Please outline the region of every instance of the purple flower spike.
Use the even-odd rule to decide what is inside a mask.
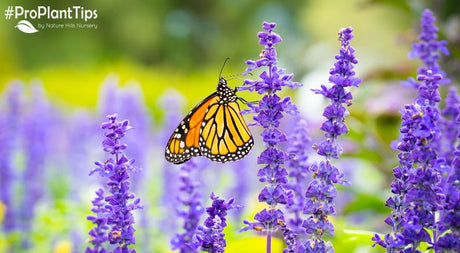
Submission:
[[[238,90],[244,90],[255,91],[260,94],[265,94],[257,105],[248,105],[251,109],[247,112],[258,114],[253,117],[255,124],[264,127],[261,136],[266,148],[257,159],[257,163],[263,166],[258,173],[259,181],[267,183],[257,198],[261,202],[265,202],[270,206],[270,210],[264,210],[258,213],[254,217],[258,222],[243,221],[248,226],[243,229],[243,231],[251,229],[258,231],[262,230],[267,232],[267,252],[271,251],[271,236],[274,231],[281,229],[286,235],[286,243],[294,242],[291,237],[287,234],[289,230],[284,224],[284,219],[282,211],[276,208],[278,204],[285,205],[292,202],[292,192],[285,188],[288,173],[284,167],[284,164],[287,160],[288,156],[285,152],[278,148],[279,144],[287,141],[286,135],[278,129],[281,121],[285,114],[295,115],[298,111],[294,104],[291,102],[289,96],[283,99],[275,93],[281,91],[283,87],[297,88],[302,84],[292,81],[293,74],[285,74],[284,70],[277,67],[277,54],[274,45],[282,41],[281,37],[273,31],[277,24],[264,22],[262,27],[266,32],[258,32],[259,44],[264,46],[259,60],[251,60],[247,61],[248,67],[245,72],[245,75],[254,70],[263,67],[267,68],[259,76],[259,80],[245,80],[244,85]],[[295,247],[291,244],[288,248]],[[282,223],[278,222],[282,219]]]
[[[391,185],[392,191],[395,195],[389,198],[386,203],[387,206],[393,209],[393,215],[387,218],[387,223],[392,227],[393,232],[385,236],[385,241],[387,249],[400,250],[410,244],[415,250],[421,241],[431,241],[425,229],[434,229],[434,213],[440,209],[440,201],[444,198],[441,188],[438,186],[441,180],[438,169],[437,155],[432,146],[439,134],[439,129],[436,128],[436,123],[439,119],[438,114],[433,111],[433,107],[416,105],[407,105],[403,111],[400,141],[398,145],[400,162],[400,165],[393,170],[395,179]],[[426,76],[425,83],[431,82],[430,78]],[[397,241],[400,243],[393,243]]]
[[[324,157],[325,161],[311,165],[309,169],[313,174],[313,179],[308,186],[305,192],[306,199],[304,203],[303,213],[308,215],[307,219],[303,221],[304,233],[309,238],[299,245],[301,252],[333,252],[333,248],[331,243],[322,241],[323,235],[334,235],[334,226],[328,221],[328,216],[335,214],[335,207],[334,202],[337,192],[334,184],[348,185],[346,181],[342,180],[343,175],[331,162],[332,158],[338,159],[342,151],[341,147],[336,141],[339,136],[348,132],[348,128],[344,123],[344,118],[348,113],[345,105],[351,105],[352,94],[344,88],[351,86],[357,86],[362,81],[355,76],[354,65],[358,62],[354,55],[355,50],[350,45],[350,40],[354,37],[352,33],[353,29],[350,27],[339,30],[339,40],[341,43],[341,48],[338,55],[336,55],[336,62],[329,72],[330,74],[329,80],[333,85],[329,88],[323,85],[320,90],[313,90],[316,94],[320,94],[330,100],[330,105],[325,108],[323,115],[326,119],[320,129],[325,132],[325,140],[313,145],[313,147],[317,154]]]
[[[118,245],[113,252],[134,253],[137,251],[127,248],[135,242],[133,223],[135,223],[132,211],[141,208],[140,204],[140,199],[135,197],[134,193],[130,192],[130,175],[134,170],[134,160],[128,158],[123,152],[128,146],[120,141],[125,136],[127,131],[132,129],[127,120],[120,122],[117,121],[117,113],[106,117],[110,120],[102,124],[102,129],[106,130],[104,142],[102,142],[104,151],[112,156],[103,163],[99,162],[95,162],[97,167],[91,171],[90,175],[97,172],[103,177],[108,178],[107,184],[110,194],[104,198],[106,204],[102,209],[99,198],[104,194],[100,189],[97,193],[98,197],[93,203],[94,207],[93,210],[97,210],[98,218],[102,217],[106,217],[106,223],[108,227],[107,241],[111,244]],[[95,237],[96,231],[103,233],[99,227],[98,219],[90,216],[88,219],[92,220],[98,227],[90,231],[90,236]],[[98,245],[97,250],[101,247],[102,240]],[[100,251],[87,251],[88,252],[102,252]]]
[[[175,198],[171,196],[176,194],[180,178],[176,170],[175,171],[176,166],[175,165],[165,161],[162,165],[162,174],[161,178],[162,184],[162,195],[159,201],[159,208],[164,211],[165,215],[157,222],[159,227],[164,234],[171,238],[176,231],[179,224],[176,218],[177,216],[175,212],[171,212],[168,210],[173,210],[179,205],[179,201]],[[169,130],[178,126],[176,124],[182,120],[182,110],[184,102],[184,98],[176,90],[169,90],[158,99],[158,105],[165,113],[162,130],[157,137],[162,143],[166,144],[170,138],[170,134]]]
[[[31,91],[32,97],[29,110],[24,117],[22,127],[23,127],[25,144],[24,150],[25,164],[25,169],[22,176],[22,181],[27,182],[24,186],[21,203],[19,210],[20,229],[26,234],[30,232],[34,215],[35,206],[45,193],[45,182],[44,174],[46,166],[46,162],[49,154],[50,144],[49,140],[50,134],[49,126],[53,123],[51,120],[51,106],[46,98],[44,89],[41,85],[37,84],[33,86]],[[29,236],[25,236],[22,243],[26,248],[30,246]]]
[[[423,64],[418,70],[418,75],[426,75],[428,70],[431,70],[433,74],[439,74],[444,77],[440,84],[445,84],[450,82],[450,80],[446,78],[445,79],[446,75],[439,65],[438,61],[442,54],[449,55],[449,52],[447,48],[447,41],[443,40],[438,42],[438,29],[435,25],[435,18],[431,10],[425,9],[422,15],[420,27],[421,28],[421,32],[419,36],[419,42],[412,44],[413,50],[409,54],[409,58],[420,58]],[[414,80],[413,78],[409,78],[405,84],[414,87],[418,87],[419,83]]]
[[[307,124],[302,118],[298,123],[292,136],[289,140],[289,147],[288,151],[290,155],[286,163],[289,168],[289,177],[290,179],[285,188],[292,190],[293,194],[292,204],[287,207],[289,212],[293,213],[293,217],[289,219],[288,223],[296,234],[302,234],[304,229],[302,227],[302,214],[306,200],[304,196],[309,180],[309,169],[310,165],[308,161],[308,155],[311,145],[311,141],[308,135]]]
[[[458,123],[456,123],[456,119],[460,113],[460,97],[458,96],[456,88],[453,85],[450,89],[445,101],[446,106],[442,111],[443,120],[442,125],[443,138],[442,147],[442,154],[441,156],[445,158],[448,165],[451,165],[454,158],[455,146]]]
[[[18,147],[18,135],[17,131],[20,127],[20,117],[17,116],[22,114],[23,106],[22,101],[23,87],[23,83],[16,82],[9,85],[6,89],[2,100],[6,103],[1,105],[7,108],[5,111],[1,110],[0,119],[0,146],[0,202],[6,206],[6,211],[2,223],[2,228],[5,233],[13,232],[18,224],[16,224],[18,220],[17,213],[15,210],[13,191],[14,179],[17,175],[15,174],[16,169],[13,162],[13,153]]]
[[[177,233],[171,240],[172,250],[179,250],[180,253],[198,252],[200,245],[195,235],[196,235],[200,218],[204,211],[202,204],[201,196],[199,189],[200,184],[192,179],[192,173],[194,173],[197,168],[196,164],[193,159],[186,162],[181,168],[182,173],[180,177],[181,184],[179,190],[181,194],[178,198],[179,202],[181,202],[184,208],[185,209],[177,210],[178,216],[184,220],[183,233]]]
[[[441,99],[438,90],[439,85],[443,82],[444,73],[440,69],[436,62],[440,55],[436,50],[447,53],[443,48],[446,43],[435,41],[437,29],[433,24],[434,18],[430,10],[425,10],[422,19],[422,33],[419,38],[421,42],[414,45],[414,51],[423,61],[427,65],[420,69],[417,79],[418,96],[413,104],[408,105],[401,111],[402,119],[399,142],[396,147],[399,151],[399,165],[392,170],[395,178],[391,185],[392,196],[386,201],[386,206],[392,208],[392,215],[386,218],[385,222],[392,227],[392,231],[385,235],[383,239],[379,236],[373,237],[376,244],[386,247],[387,252],[394,252],[410,250],[410,252],[421,252],[418,247],[422,242],[426,242],[436,249],[443,247],[438,237],[442,233],[449,222],[449,211],[444,210],[440,215],[447,214],[442,219],[435,223],[436,214],[443,209],[449,209],[445,193],[442,188],[441,171],[448,171],[448,165],[443,157],[440,157],[441,143],[441,121],[438,103]],[[455,193],[447,198],[453,197],[448,203],[456,203]]]
[[[197,240],[200,245],[201,245],[200,250],[213,253],[223,253],[226,247],[225,234],[221,231],[227,226],[226,221],[227,212],[230,210],[241,208],[234,204],[234,199],[230,199],[227,203],[225,200],[221,199],[213,193],[211,193],[210,197],[212,201],[212,205],[205,210],[208,216],[204,222],[204,227],[200,226],[198,229]]]

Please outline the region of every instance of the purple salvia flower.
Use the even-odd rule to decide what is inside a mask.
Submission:
[[[440,52],[441,52],[448,56],[449,53],[446,46],[447,42],[445,41],[436,41],[438,29],[434,24],[435,18],[430,10],[426,9],[422,14],[421,23],[421,33],[419,37],[419,42],[413,45],[414,48],[413,53],[421,59],[424,64],[418,71],[418,76],[431,76],[435,79],[438,75],[442,78],[434,82],[427,83],[422,80],[417,80],[418,82],[414,84],[418,91],[418,96],[415,101],[422,106],[422,110],[425,111],[424,107],[431,107],[427,109],[430,113],[432,119],[438,122],[439,114],[439,107],[438,102],[442,99],[438,90],[439,85],[451,82],[446,78],[446,74],[439,68],[438,61],[441,56]],[[444,174],[448,174],[449,168],[449,163],[448,159],[443,152],[443,140],[440,136],[444,119],[439,119],[442,121],[432,126],[427,126],[428,129],[432,129],[434,138],[431,141],[429,145],[436,155],[445,160],[438,160],[438,164],[437,168],[440,173]],[[428,134],[428,131],[424,133]]]
[[[406,205],[405,202],[405,196],[412,185],[408,181],[409,174],[413,163],[413,159],[411,153],[415,148],[417,140],[413,135],[420,123],[423,114],[419,105],[406,105],[404,110],[401,111],[402,115],[402,122],[400,130],[401,134],[400,141],[397,145],[397,149],[400,150],[399,159],[400,165],[394,168],[393,171],[395,178],[391,185],[391,192],[395,195],[388,198],[385,205],[393,210],[393,214],[385,219],[385,223],[392,227],[393,232],[385,235],[383,239],[377,234],[373,239],[375,242],[373,247],[377,244],[387,249],[387,252],[395,252],[404,246],[404,235],[399,231],[402,231],[405,223],[404,217]]]
[[[421,242],[426,242],[436,247],[438,234],[443,231],[442,226],[442,221],[435,224],[436,212],[442,209],[445,197],[441,186],[441,171],[449,171],[445,159],[437,153],[441,150],[441,123],[438,103],[441,99],[438,90],[439,84],[449,82],[442,79],[445,74],[440,68],[437,62],[441,53],[448,54],[445,41],[437,42],[437,29],[434,25],[435,18],[430,10],[425,10],[421,20],[422,32],[419,38],[420,42],[415,44],[411,56],[417,56],[421,58],[425,65],[418,70],[417,82],[409,80],[418,90],[418,96],[413,105],[406,105],[405,110],[401,111],[403,120],[400,130],[401,135],[397,148],[400,152],[398,156],[400,165],[393,169],[395,179],[391,185],[393,195],[387,201],[385,205],[393,209],[392,215],[386,218],[385,222],[392,227],[392,232],[385,235],[383,239],[377,235],[373,238],[376,244],[386,247],[388,253],[403,250],[414,252],[420,252],[418,248]],[[432,238],[427,231],[432,230]]]
[[[419,165],[417,169],[425,172],[423,177],[418,177],[418,183],[428,182],[432,183],[431,187],[417,185],[409,190],[405,198],[411,200],[416,199],[410,205],[423,208],[427,201],[432,208],[427,208],[429,213],[417,213],[418,210],[406,213],[406,219],[413,220],[409,215],[416,215],[424,229],[429,229],[433,231],[432,241],[430,237],[429,240],[433,245],[437,245],[437,237],[439,232],[443,230],[443,220],[440,220],[436,226],[434,219],[437,211],[442,209],[444,204],[445,208],[450,209],[449,203],[444,202],[444,196],[440,187],[444,185],[444,193],[448,195],[450,187],[446,182],[446,178],[440,176],[440,173],[445,174],[449,174],[450,169],[449,156],[443,153],[442,139],[441,135],[452,135],[447,132],[442,133],[441,128],[445,120],[441,119],[438,103],[441,99],[438,89],[439,85],[450,82],[445,73],[439,68],[438,61],[441,56],[440,52],[446,55],[450,54],[446,47],[447,41],[436,41],[438,28],[434,25],[435,19],[431,11],[427,9],[423,12],[421,22],[422,31],[419,37],[420,42],[414,45],[414,51],[425,64],[419,69],[417,79],[418,96],[415,102],[421,105],[423,116],[422,124],[420,128],[414,132],[414,136],[421,139],[422,145],[419,145],[416,149],[414,162]],[[414,192],[419,196],[414,197],[412,196]],[[419,189],[419,191],[413,190],[413,188]],[[423,174],[418,171],[418,175]],[[416,248],[413,243],[412,248]],[[454,101],[445,101],[451,103]],[[422,200],[424,197],[426,202]],[[422,196],[424,194],[429,196]]]
[[[451,232],[447,233],[438,239],[438,241],[434,247],[435,250],[441,250],[438,252],[444,252],[443,250],[447,250],[445,252],[459,252],[460,248],[460,236],[457,229],[457,231],[455,232]],[[457,221],[459,219],[458,214],[456,217]],[[458,208],[456,212],[459,212]],[[458,201],[456,204],[459,205]],[[456,190],[459,191],[459,189]]]
[[[14,82],[7,87],[4,95],[5,107],[1,112],[0,119],[0,196],[0,200],[6,207],[6,212],[2,224],[3,231],[7,233],[12,232],[15,228],[17,221],[15,215],[15,208],[13,200],[13,194],[15,174],[15,169],[13,163],[13,155],[18,147],[18,135],[16,130],[20,128],[20,117],[17,116],[22,114],[22,102],[23,84],[18,82]]]
[[[101,87],[100,91],[99,108],[100,112],[104,115],[112,114],[113,112],[117,112],[120,118],[129,118],[132,125],[136,126],[136,130],[124,139],[125,142],[131,149],[124,151],[129,158],[135,154],[136,158],[136,173],[130,174],[130,179],[132,191],[142,194],[141,189],[145,189],[143,179],[148,178],[148,173],[152,170],[142,170],[147,164],[148,155],[151,150],[152,137],[150,133],[151,123],[150,114],[145,104],[141,86],[136,83],[128,83],[123,89],[119,87],[119,79],[115,76],[108,76]],[[139,218],[138,220],[139,228],[148,231],[149,224],[147,220],[146,214],[148,207],[144,206],[143,210],[139,210]],[[142,244],[138,247],[149,247],[148,243],[152,241],[148,237],[147,233],[140,233],[144,236],[136,239]]]
[[[323,235],[334,235],[334,227],[327,217],[336,214],[334,200],[337,194],[335,184],[340,184],[347,185],[346,181],[342,180],[343,175],[331,162],[332,158],[338,159],[342,149],[340,145],[336,141],[339,136],[348,132],[348,128],[344,123],[344,116],[349,113],[344,105],[350,105],[352,98],[351,92],[345,89],[353,85],[357,87],[361,80],[355,76],[354,65],[358,62],[354,55],[355,50],[350,45],[350,40],[354,37],[352,27],[344,28],[339,31],[339,40],[341,43],[341,48],[338,55],[335,56],[336,62],[329,72],[330,74],[329,81],[333,85],[329,88],[323,85],[320,90],[312,90],[317,94],[321,94],[330,100],[330,104],[325,109],[323,115],[327,120],[322,125],[320,129],[325,132],[325,140],[312,146],[318,154],[326,159],[311,166],[310,170],[313,174],[313,180],[308,186],[305,194],[306,200],[303,211],[309,216],[304,220],[303,225],[305,232],[310,238],[300,246],[307,252],[333,252],[333,246],[329,243],[325,243],[322,239]]]
[[[104,190],[101,188],[96,191],[96,198],[92,201],[93,207],[91,210],[96,216],[91,215],[87,216],[87,220],[91,221],[95,226],[95,227],[91,229],[88,233],[90,237],[89,241],[92,245],[92,247],[87,247],[85,253],[103,253],[107,252],[103,245],[107,240],[107,231],[109,228],[107,224],[107,215],[108,213],[106,207],[106,203],[104,199]]]
[[[134,170],[133,166],[134,160],[130,159],[123,153],[127,146],[119,141],[125,136],[127,131],[131,129],[128,121],[118,122],[116,114],[106,116],[110,120],[102,124],[102,129],[106,130],[104,142],[102,142],[104,151],[112,155],[105,163],[95,162],[97,167],[91,171],[90,175],[97,172],[103,177],[108,177],[107,185],[111,194],[105,197],[107,213],[107,224],[110,228],[108,235],[108,241],[112,244],[118,245],[114,252],[132,253],[136,251],[133,249],[128,249],[129,245],[135,244],[134,230],[133,225],[135,221],[133,216],[132,211],[141,208],[139,204],[140,198],[135,199],[135,195],[129,191],[130,187],[129,174]]]
[[[147,159],[147,154],[150,148],[149,141],[151,138],[150,134],[151,120],[149,117],[149,112],[144,100],[141,86],[136,83],[129,83],[123,90],[119,86],[119,82],[117,77],[111,75],[106,78],[100,89],[98,109],[102,115],[110,115],[116,111],[120,118],[130,118],[130,123],[136,125],[136,132],[126,137],[125,142],[133,147],[126,151],[127,156],[131,156],[132,154],[136,154],[136,163],[141,168],[135,168],[141,170],[146,165]],[[141,187],[141,183],[138,183],[139,179],[146,177],[142,173],[137,173],[132,175],[131,181],[134,183],[133,187]],[[139,141],[144,141],[144,143],[139,143]]]
[[[263,25],[264,32],[258,32],[259,44],[265,46],[260,56],[261,58],[255,61],[249,60],[246,63],[250,66],[246,69],[245,74],[262,67],[268,68],[259,75],[260,80],[245,80],[244,85],[240,90],[256,91],[260,94],[265,94],[257,105],[250,105],[250,112],[258,114],[253,117],[257,125],[264,127],[261,136],[266,148],[258,158],[257,163],[265,166],[258,171],[259,181],[267,183],[258,196],[259,202],[266,202],[269,206],[269,210],[264,209],[253,217],[259,222],[252,222],[244,221],[248,225],[244,230],[253,229],[261,231],[261,229],[267,232],[267,252],[271,252],[271,236],[274,231],[280,227],[277,219],[282,219],[284,224],[284,219],[282,211],[276,208],[278,204],[288,204],[291,200],[292,194],[283,187],[287,182],[287,171],[284,167],[285,160],[287,159],[287,154],[278,148],[278,144],[287,140],[285,134],[278,129],[282,117],[285,112],[293,115],[297,113],[297,109],[288,96],[283,99],[275,93],[286,86],[292,88],[302,85],[296,82],[292,82],[293,74],[285,74],[284,70],[277,67],[277,55],[274,45],[282,41],[281,37],[272,31],[277,24],[264,22]]]
[[[291,138],[289,138],[289,147],[288,152],[290,155],[290,159],[285,163],[289,169],[289,177],[290,179],[288,183],[285,187],[293,192],[292,204],[287,206],[289,212],[293,213],[293,217],[288,220],[288,223],[294,232],[299,235],[303,234],[302,222],[303,220],[301,216],[306,201],[304,195],[308,181],[309,168],[308,155],[311,144],[311,140],[308,135],[306,120],[301,119],[298,123]]]
[[[441,177],[440,173],[446,166],[444,158],[438,155],[439,145],[441,138],[441,132],[440,125],[441,121],[438,106],[440,99],[438,88],[443,78],[441,74],[433,74],[429,69],[425,75],[418,75],[417,80],[422,82],[419,86],[419,96],[417,101],[421,106],[423,113],[422,122],[418,129],[414,132],[414,136],[422,142],[416,148],[415,161],[418,165],[415,170],[411,170],[408,180],[412,184],[412,188],[407,192],[405,201],[409,201],[411,206],[411,211],[406,211],[406,219],[414,220],[416,217],[423,228],[433,230],[433,234],[432,243],[436,244],[438,228],[435,227],[435,213],[442,209],[442,205],[445,197],[441,188]]]
[[[181,168],[181,177],[180,175],[181,184],[179,190],[181,194],[178,198],[185,209],[177,210],[178,216],[184,220],[183,233],[177,233],[171,240],[172,249],[174,250],[178,249],[180,253],[198,252],[199,243],[197,241],[195,237],[201,215],[204,211],[202,204],[201,195],[198,188],[200,184],[192,179],[192,173],[194,173],[197,168],[196,163],[192,159],[185,163]]]
[[[274,231],[279,228],[283,234],[283,238],[288,248],[283,249],[283,252],[294,252],[297,246],[296,243],[296,234],[290,229],[286,225],[284,216],[283,212],[279,209],[264,209],[253,217],[257,222],[251,222],[246,220],[242,222],[247,225],[241,229],[240,232],[245,231],[251,230],[260,231]],[[267,251],[271,250],[271,239],[272,233],[268,232],[267,235]]]
[[[431,94],[436,94],[442,76],[438,74],[433,74],[429,70],[426,75],[420,75],[416,78],[421,82],[418,103],[411,105],[407,105],[403,111],[400,141],[397,146],[400,165],[393,169],[395,179],[391,185],[393,196],[387,200],[386,205],[393,209],[393,214],[384,221],[392,227],[392,233],[388,234],[383,239],[375,237],[376,244],[386,247],[388,252],[409,248],[415,252],[421,242],[436,243],[437,229],[435,225],[435,213],[441,209],[441,204],[444,197],[442,190],[439,186],[441,179],[439,169],[444,163],[443,159],[438,158],[435,144],[440,137],[439,120],[439,112],[437,108],[438,96]],[[428,230],[433,230],[433,240],[429,235]]]
[[[425,9],[422,15],[420,27],[421,31],[419,37],[419,42],[412,44],[413,50],[409,54],[409,58],[420,58],[423,64],[418,70],[418,75],[426,75],[428,70],[431,70],[433,74],[439,74],[443,76],[443,81],[442,79],[441,84],[449,83],[451,81],[449,79],[445,78],[446,76],[445,72],[441,69],[438,63],[439,58],[441,57],[441,53],[445,55],[449,55],[449,51],[447,47],[447,41],[443,40],[438,42],[438,29],[435,25],[435,18],[431,10]],[[418,87],[419,83],[415,80],[413,78],[409,78],[407,84],[414,87]]]
[[[204,227],[198,227],[198,232],[196,236],[198,242],[202,251],[214,253],[222,253],[225,251],[226,243],[224,236],[223,229],[227,226],[226,221],[227,212],[230,210],[241,208],[234,204],[234,200],[233,198],[226,202],[225,200],[220,198],[213,193],[211,193],[210,197],[212,201],[211,206],[206,208],[206,212],[208,216],[204,222]]]

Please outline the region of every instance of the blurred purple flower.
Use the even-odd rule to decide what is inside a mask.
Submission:
[[[121,106],[117,109],[118,114],[120,118],[129,118],[132,125],[136,126],[133,133],[126,137],[126,143],[131,148],[125,152],[129,156],[136,155],[136,163],[139,168],[139,172],[132,175],[133,188],[136,192],[138,186],[141,190],[143,184],[142,179],[146,178],[146,171],[142,170],[147,164],[147,159],[151,150],[152,137],[150,133],[152,125],[151,114],[145,103],[141,86],[136,83],[131,83],[118,93],[117,101],[118,99]]]
[[[152,169],[145,169],[148,164],[148,159],[151,154],[153,145],[157,140],[153,139],[151,134],[152,124],[151,113],[146,105],[142,88],[138,83],[132,82],[127,84],[116,94],[117,104],[119,108],[116,110],[120,118],[129,118],[131,125],[135,126],[135,130],[125,138],[125,142],[130,148],[126,151],[126,155],[130,157],[135,155],[136,159],[136,173],[131,174],[132,191],[136,192],[142,196],[148,196],[149,192],[144,191],[146,188],[146,179],[151,177]],[[150,235],[145,232],[150,230],[151,225],[147,213],[149,208],[144,202],[143,209],[138,211],[139,215],[138,220],[138,228],[143,230],[137,238],[140,244],[139,248],[150,248],[150,244],[151,240]]]
[[[0,177],[0,201],[6,206],[6,210],[2,225],[3,231],[7,233],[14,231],[17,220],[15,216],[15,211],[16,207],[13,200],[13,194],[15,174],[15,169],[13,163],[13,155],[18,147],[18,134],[17,129],[19,129],[21,124],[19,115],[21,115],[23,107],[21,99],[23,91],[23,84],[18,82],[12,83],[6,88],[3,101],[5,101],[4,108],[0,113]]]
[[[208,216],[204,222],[204,227],[200,226],[199,225],[197,235],[196,237],[202,251],[210,252],[215,253],[222,253],[225,251],[226,243],[224,236],[223,229],[227,226],[226,221],[227,212],[232,209],[236,209],[241,208],[234,204],[234,200],[233,198],[226,202],[224,199],[221,199],[213,193],[211,193],[210,197],[212,201],[212,205],[206,208],[206,212]]]
[[[453,153],[454,155],[451,165],[451,170],[444,185],[444,193],[446,198],[444,201],[443,210],[441,210],[440,217],[437,223],[437,227],[438,231],[441,235],[432,247],[436,250],[451,252],[460,252],[460,142]],[[457,135],[455,138],[458,142],[460,139],[460,115],[457,114],[456,121]]]
[[[296,250],[297,244],[296,239],[297,241],[297,234],[287,226],[284,222],[284,220],[278,219],[278,225],[280,229],[283,234],[283,239],[287,246],[287,248],[283,249],[283,253],[292,253],[297,252]]]
[[[445,158],[448,165],[451,165],[452,161],[454,157],[455,145],[457,138],[456,138],[458,123],[455,121],[460,113],[460,99],[454,86],[449,89],[445,102],[445,107],[442,111],[442,117],[443,115],[442,123],[443,143],[441,156]]]
[[[99,114],[103,116],[110,115],[116,112],[120,108],[119,103],[120,103],[119,98],[119,82],[118,78],[114,75],[109,75],[104,81],[100,87],[99,91],[98,106],[97,104]]]
[[[329,71],[330,75],[329,81],[333,84],[330,88],[322,85],[320,90],[312,90],[317,94],[321,94],[330,100],[330,105],[325,108],[323,115],[327,120],[322,125],[320,129],[325,132],[326,139],[318,144],[314,144],[313,147],[319,156],[324,156],[325,160],[310,166],[310,170],[313,174],[313,181],[309,184],[305,194],[306,200],[303,211],[308,215],[307,219],[302,222],[309,239],[300,246],[304,252],[333,252],[333,246],[329,243],[325,243],[322,238],[324,234],[330,235],[334,235],[334,227],[327,217],[336,214],[334,200],[337,194],[336,189],[334,184],[340,184],[347,185],[346,181],[342,180],[343,175],[331,162],[332,158],[338,159],[342,149],[340,145],[336,143],[337,137],[348,132],[348,128],[344,123],[344,117],[348,113],[344,105],[350,105],[352,98],[351,92],[344,89],[350,86],[357,86],[361,81],[359,78],[355,77],[354,66],[358,62],[354,55],[355,50],[350,45],[350,40],[354,37],[352,27],[344,28],[339,31],[339,40],[341,43],[341,48],[339,54],[335,57],[337,61]]]
[[[106,203],[104,199],[104,190],[101,188],[96,191],[96,198],[92,201],[93,207],[91,210],[96,216],[91,215],[87,216],[87,220],[91,221],[95,226],[95,227],[91,229],[88,233],[90,237],[89,241],[92,245],[92,248],[87,246],[85,253],[103,253],[107,252],[103,246],[103,245],[107,240],[107,231],[110,227],[107,225],[108,211],[106,208]]]
[[[297,252],[311,253],[315,253],[319,252],[324,253],[334,253],[334,249],[331,243],[329,242],[324,242],[323,240],[319,239],[313,239],[306,243],[301,245],[300,244]]]
[[[284,219],[282,211],[276,208],[278,204],[287,204],[291,202],[292,197],[292,193],[283,187],[287,182],[287,172],[283,165],[287,159],[288,155],[277,147],[281,143],[287,140],[285,134],[278,129],[280,121],[285,113],[295,115],[298,111],[294,104],[291,102],[289,97],[282,99],[275,93],[285,87],[295,88],[302,85],[300,83],[292,82],[293,74],[285,74],[284,70],[277,67],[277,57],[274,45],[282,41],[281,37],[272,31],[277,24],[264,22],[263,25],[264,32],[258,32],[259,44],[265,46],[260,56],[260,59],[255,61],[249,59],[246,63],[250,66],[245,70],[245,75],[254,70],[263,67],[269,68],[259,75],[260,79],[256,80],[245,80],[244,86],[238,89],[243,90],[255,91],[261,94],[265,94],[257,105],[250,105],[251,109],[247,112],[258,113],[253,118],[258,126],[262,126],[264,129],[261,134],[262,139],[265,144],[266,148],[258,158],[257,163],[265,166],[258,171],[259,181],[267,183],[260,193],[258,197],[259,202],[265,202],[271,207],[268,211],[264,209],[262,212],[257,213],[254,218],[259,222],[255,222],[243,221],[247,226],[244,230],[253,229],[257,230],[260,228],[267,232],[267,252],[271,251],[271,238],[272,232],[276,231],[280,226],[278,220],[281,219],[284,225]]]
[[[30,232],[34,215],[35,207],[38,202],[42,197],[45,192],[44,184],[45,164],[48,153],[50,132],[48,127],[50,123],[49,120],[50,106],[45,96],[45,92],[40,84],[34,84],[31,88],[32,97],[22,125],[22,131],[24,143],[24,157],[26,158],[22,181],[27,183],[23,185],[23,197],[19,213],[20,218],[22,222],[21,228],[26,234]],[[29,237],[26,236],[22,244],[27,248],[29,246]]]
[[[105,207],[107,214],[107,224],[110,228],[108,235],[108,241],[112,244],[119,244],[114,252],[135,252],[135,250],[127,248],[132,244],[136,244],[134,235],[135,229],[133,228],[134,220],[132,211],[141,208],[139,198],[135,199],[135,195],[129,191],[130,187],[129,175],[133,170],[133,166],[134,160],[128,159],[124,152],[127,147],[127,145],[119,141],[125,136],[127,131],[131,129],[127,120],[120,122],[117,121],[117,114],[106,116],[110,120],[102,124],[102,129],[106,130],[104,142],[102,142],[104,151],[108,153],[112,156],[103,163],[95,162],[97,167],[91,171],[90,175],[97,172],[103,177],[108,177],[107,185],[111,194],[105,197],[107,204]]]
[[[70,197],[75,200],[80,201],[79,188],[87,186],[90,184],[90,180],[88,180],[87,165],[93,161],[98,149],[97,148],[98,144],[97,139],[100,133],[100,129],[94,127],[96,124],[96,120],[92,117],[88,111],[78,110],[71,115],[67,123],[67,139],[68,145],[67,149],[68,153],[66,158],[69,165],[68,171],[69,177],[73,180],[68,180],[68,184],[70,184]]]
[[[164,214],[159,222],[160,222],[160,227],[164,234],[171,237],[175,231],[177,231],[178,224],[175,212],[169,212],[179,205],[179,201],[175,198],[170,197],[177,195],[177,187],[180,179],[175,165],[163,160],[161,180],[162,184],[162,194],[159,201],[160,202],[159,206],[164,210]],[[162,146],[167,144],[171,134],[170,131],[178,126],[176,124],[182,120],[182,111],[184,103],[184,97],[175,90],[167,90],[158,100],[157,104],[165,113],[162,126],[159,134],[155,138],[160,139]]]
[[[172,249],[177,250],[181,253],[198,252],[199,244],[195,236],[196,234],[200,218],[204,210],[202,204],[201,195],[198,189],[200,185],[199,182],[193,180],[191,175],[197,168],[197,166],[193,159],[185,163],[181,168],[181,177],[180,175],[181,184],[179,190],[181,194],[178,198],[184,208],[177,210],[178,217],[182,218],[184,221],[183,229],[184,229],[183,233],[177,233],[171,240]]]
[[[61,149],[60,153],[62,158],[61,164],[58,168],[59,177],[65,173],[66,184],[69,190],[68,195],[68,199],[73,202],[81,203],[87,201],[81,193],[81,189],[86,189],[95,184],[103,184],[101,178],[97,177],[88,178],[88,165],[94,162],[100,156],[99,141],[100,129],[94,126],[99,124],[93,114],[86,110],[80,108],[71,113],[64,121],[64,128],[68,131],[59,131],[63,134],[62,141],[64,141],[64,147],[55,147]],[[75,226],[71,228],[70,237],[74,249],[84,249],[86,245],[85,239],[88,232],[83,230]],[[59,134],[52,139],[61,137]],[[55,130],[59,126],[55,126]]]
[[[250,183],[254,181],[256,175],[251,172],[251,164],[255,159],[254,153],[249,153],[248,158],[239,160],[232,163],[232,170],[234,181],[233,186],[227,190],[227,195],[233,196],[240,203],[246,203],[246,201],[250,195],[253,189],[253,184]],[[232,214],[234,221],[241,221],[242,216],[244,211],[242,207],[238,209],[233,211]],[[246,180],[239,180],[243,178]]]

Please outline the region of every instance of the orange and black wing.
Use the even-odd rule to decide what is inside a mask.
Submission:
[[[200,133],[203,120],[210,105],[214,104],[218,101],[218,97],[216,93],[213,93],[192,109],[190,113],[181,121],[179,125],[174,131],[169,140],[165,150],[165,156],[166,160],[175,164],[180,164],[187,161],[192,157],[202,155],[199,145]]]
[[[220,98],[216,97],[216,103],[209,104],[209,107],[206,112],[201,124],[199,144],[201,154],[214,161],[223,162],[239,160],[249,153],[254,143],[252,136],[240,112],[239,104],[235,102],[219,103]]]

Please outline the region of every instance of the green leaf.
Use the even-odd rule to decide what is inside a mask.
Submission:
[[[344,209],[344,213],[346,214],[367,210],[372,210],[379,213],[385,214],[389,213],[389,209],[385,206],[384,201],[379,197],[363,193],[358,193],[356,199],[349,203]]]

